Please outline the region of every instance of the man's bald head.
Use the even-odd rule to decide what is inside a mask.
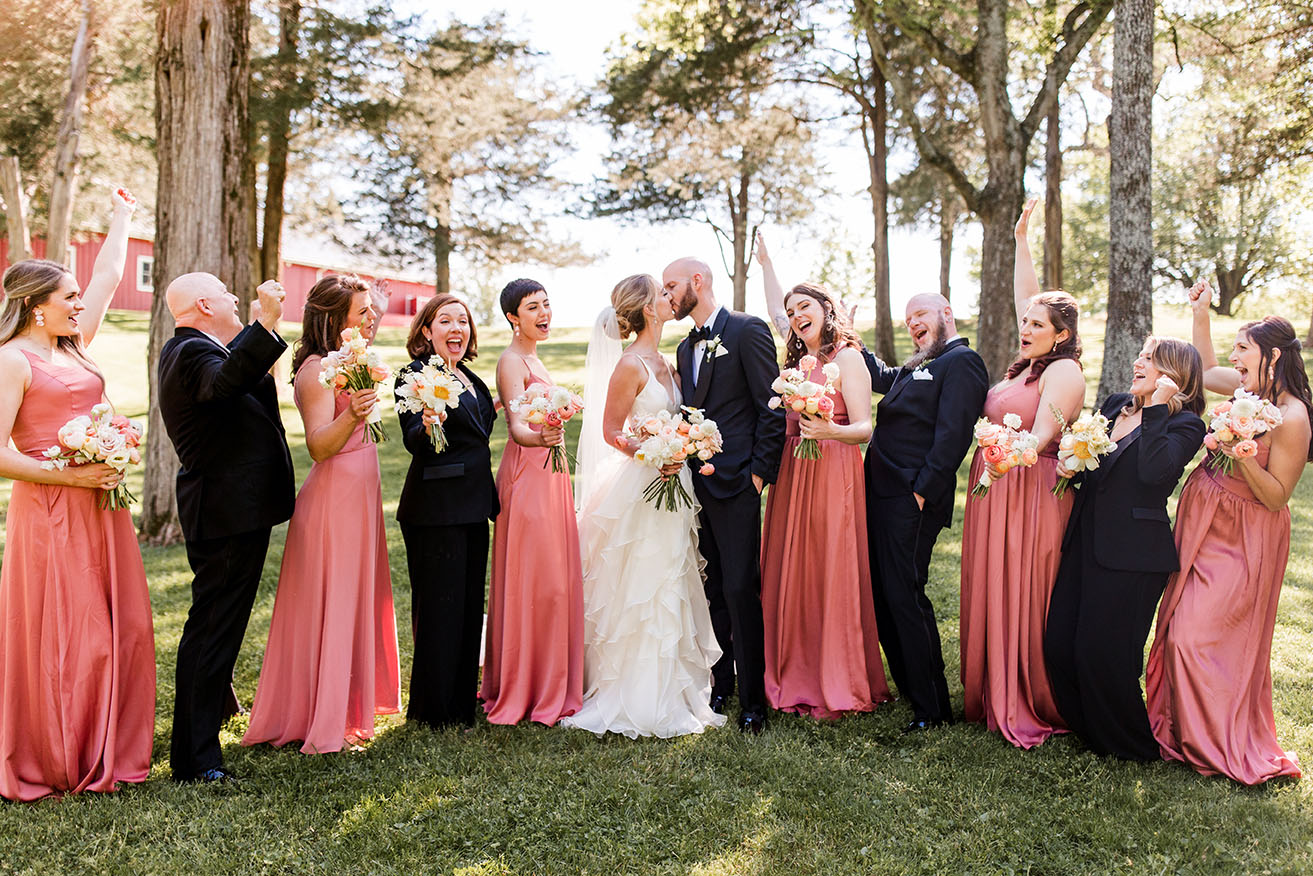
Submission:
[[[906,307],[905,323],[917,351],[906,364],[914,366],[937,356],[941,353],[948,339],[957,333],[951,305],[947,299],[936,293],[922,293],[911,297]]]
[[[241,331],[242,325],[237,309],[237,299],[216,276],[203,272],[193,272],[178,276],[168,286],[165,293],[166,303],[177,325],[203,331],[227,343]]]
[[[716,307],[712,286],[712,271],[707,263],[695,257],[683,257],[669,264],[662,273],[662,285],[671,297],[676,319],[681,319],[691,314],[700,324]]]

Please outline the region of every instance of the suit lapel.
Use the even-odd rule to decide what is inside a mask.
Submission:
[[[484,419],[481,415],[481,408],[483,401],[480,390],[480,380],[468,369],[462,364],[459,369],[470,379],[470,386],[463,395],[472,395],[471,399],[463,399],[456,409],[457,413],[463,412],[468,421],[481,436],[485,437],[489,436],[489,429],[485,428]]]
[[[180,327],[175,330],[175,336],[200,338],[208,342],[222,352],[223,358],[228,358],[231,352],[228,347],[223,344],[218,342],[206,333],[199,330],[187,327]]]
[[[709,355],[704,351],[704,361],[700,364],[694,400],[694,406],[699,407],[703,406],[711,385],[715,364],[719,358],[713,350]],[[729,310],[722,308],[711,327],[711,332],[713,338],[721,335],[728,320]]]
[[[897,396],[903,388],[916,379],[913,375],[916,369],[910,369],[905,366],[901,370],[889,392],[884,396],[883,403]],[[957,347],[967,345],[966,338],[960,338],[949,343],[942,353],[923,368],[929,373],[934,374],[930,369],[930,364],[941,360]],[[931,379],[938,379],[936,376]]]

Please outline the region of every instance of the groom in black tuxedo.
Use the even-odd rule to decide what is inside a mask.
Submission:
[[[701,463],[691,460],[695,493],[700,504],[699,549],[707,563],[705,585],[713,628],[723,654],[712,670],[711,708],[722,714],[737,682],[741,711],[739,728],[757,734],[765,728],[767,709],[764,685],[764,636],[760,589],[760,494],[765,485],[776,480],[784,441],[785,421],[783,411],[768,408],[772,384],[779,372],[772,333],[763,320],[718,306],[712,291],[712,274],[706,263],[687,257],[671,264],[663,272],[663,286],[671,297],[677,320],[692,315],[696,327],[678,347],[677,362],[685,405],[701,408],[718,424],[723,437],[723,450],[713,460],[715,474],[704,476],[696,472]]]
[[[280,416],[274,379],[268,372],[287,347],[276,331],[284,294],[280,284],[270,280],[259,287],[259,318],[243,328],[236,299],[213,274],[195,273],[180,276],[169,285],[165,298],[178,328],[163,346],[158,363],[160,406],[164,424],[182,465],[177,476],[177,502],[189,563],[193,572],[192,603],[178,647],[174,718],[170,761],[176,781],[224,782],[233,778],[223,768],[218,736],[228,706],[230,680],[261,577],[272,527],[290,518],[294,499],[293,468]]]
[[[913,708],[914,718],[904,732],[926,730],[952,719],[939,634],[932,604],[925,593],[931,553],[940,531],[951,523],[957,471],[973,439],[973,426],[981,413],[988,389],[988,374],[982,360],[957,333],[950,303],[938,294],[920,294],[907,304],[906,324],[917,351],[902,367],[890,367],[868,351],[864,352],[874,391],[884,395],[877,408],[876,426],[865,458],[868,532],[874,602],[880,639],[894,683]]]

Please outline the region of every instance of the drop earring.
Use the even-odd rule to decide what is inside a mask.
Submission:
[[[36,326],[41,327],[45,326],[45,319],[43,313],[38,309],[33,309],[33,319]]]

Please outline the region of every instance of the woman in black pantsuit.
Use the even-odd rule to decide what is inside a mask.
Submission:
[[[415,645],[407,719],[433,726],[474,725],[485,586],[489,544],[488,523],[498,515],[498,498],[491,468],[489,438],[496,415],[493,400],[484,382],[465,365],[477,355],[476,333],[470,311],[461,298],[445,293],[427,302],[413,320],[406,349],[415,360],[398,374],[398,386],[407,370],[418,370],[436,353],[466,385],[457,407],[448,410],[442,425],[449,445],[440,453],[435,452],[429,429],[436,418],[433,413],[399,413],[404,443],[413,456],[401,494],[397,514],[405,544],[412,594],[412,622]]]
[[[1140,685],[1144,647],[1156,607],[1170,574],[1179,566],[1166,504],[1186,466],[1201,445],[1204,434],[1201,361],[1196,350],[1181,340],[1149,337],[1135,363],[1131,392],[1111,395],[1102,407],[1117,446],[1094,470],[1077,475],[1075,503],[1063,543],[1063,552],[1049,607],[1043,648],[1056,704],[1067,725],[1094,751],[1130,760],[1156,760],[1160,749],[1151,731]]]

